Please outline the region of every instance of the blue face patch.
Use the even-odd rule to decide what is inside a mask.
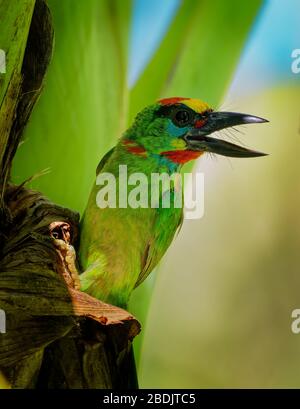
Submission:
[[[170,120],[169,119],[168,124],[166,129],[169,134],[173,137],[179,137],[185,134],[189,129],[189,127],[178,127]]]

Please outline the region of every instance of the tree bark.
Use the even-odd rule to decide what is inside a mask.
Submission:
[[[26,183],[16,186],[9,182],[12,161],[32,109],[41,91],[45,74],[52,52],[53,32],[49,10],[44,0],[27,1],[27,11],[31,14],[30,4],[34,6],[25,52],[21,64],[10,73],[9,80],[0,86],[5,86],[0,108],[0,308],[6,313],[6,334],[0,334],[0,369],[12,388],[137,388],[137,382],[132,351],[132,340],[140,332],[140,326],[136,319],[126,311],[99,301],[82,292],[78,288],[76,257],[79,217],[78,213],[52,203],[40,193],[26,188]],[[6,1],[4,10],[8,11],[10,1],[2,0],[1,8]]]

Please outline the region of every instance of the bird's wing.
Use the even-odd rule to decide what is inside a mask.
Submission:
[[[99,163],[96,169],[96,176],[98,176],[98,175],[101,171],[103,167],[106,163],[112,154],[115,148],[114,147],[108,151],[102,158]]]
[[[159,262],[169,247],[177,231],[179,231],[183,221],[183,213],[182,208],[163,208],[159,207],[157,211],[153,224],[153,234],[144,253],[143,268],[139,276],[135,285],[135,288],[143,282]],[[172,191],[173,195],[174,191]]]

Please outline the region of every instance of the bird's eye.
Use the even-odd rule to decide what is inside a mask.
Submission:
[[[187,110],[179,110],[174,114],[173,118],[173,122],[176,126],[183,127],[187,125],[191,122],[191,113]]]

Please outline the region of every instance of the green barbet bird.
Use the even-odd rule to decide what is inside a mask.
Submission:
[[[171,243],[178,228],[182,224],[183,214],[182,207],[175,207],[174,202],[178,190],[175,182],[170,187],[168,193],[161,188],[159,202],[156,206],[136,207],[120,205],[119,165],[127,166],[128,178],[137,172],[146,175],[145,191],[151,192],[151,175],[155,173],[172,175],[180,171],[183,164],[197,158],[205,152],[209,152],[232,157],[254,157],[266,155],[210,136],[215,131],[242,124],[268,122],[264,119],[246,114],[213,111],[206,103],[196,99],[175,97],[163,99],[141,111],[135,119],[132,125],[122,136],[115,147],[102,159],[97,169],[97,178],[108,174],[114,176],[117,199],[116,206],[99,207],[97,196],[101,188],[98,183],[94,184],[81,224],[80,262],[84,273],[80,276],[82,290],[101,300],[125,308],[133,289],[143,281],[159,262]],[[169,208],[162,206],[162,199],[166,193],[170,194],[171,199]],[[128,186],[127,196],[133,193],[134,186]]]

